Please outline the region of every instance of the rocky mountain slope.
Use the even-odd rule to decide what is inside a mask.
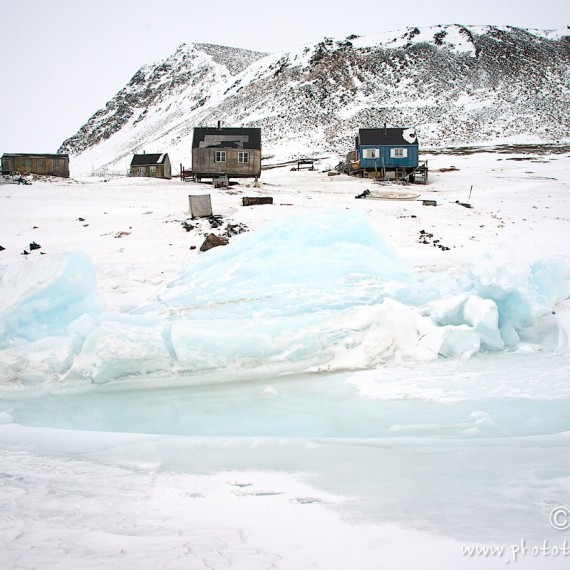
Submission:
[[[133,152],[169,152],[173,163],[190,165],[192,128],[215,125],[218,121],[227,126],[258,126],[262,128],[264,153],[282,161],[302,154],[345,153],[351,149],[357,128],[380,126],[416,126],[422,147],[502,142],[560,142],[569,140],[570,110],[570,28],[546,31],[506,27],[445,25],[419,29],[413,28],[366,38],[353,36],[340,40],[330,39],[283,53],[270,55],[246,50],[206,44],[183,45],[167,60],[141,68],[124,88],[74,135],[63,143],[59,151],[72,153],[76,172],[104,168],[125,169]]]

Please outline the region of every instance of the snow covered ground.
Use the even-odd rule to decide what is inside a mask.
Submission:
[[[553,528],[569,521],[570,371],[568,356],[570,273],[570,153],[485,153],[429,156],[430,184],[399,189],[437,202],[436,208],[414,201],[354,199],[365,190],[382,189],[371,181],[283,167],[262,172],[262,188],[234,185],[228,191],[203,184],[125,178],[36,181],[30,186],[0,184],[0,377],[0,563],[2,568],[317,568],[499,568],[510,562],[522,568],[564,568],[570,557],[570,530]],[[190,220],[188,195],[210,193],[215,219]],[[199,252],[207,233],[219,234],[234,227],[227,246]],[[241,206],[244,196],[273,196],[274,205]],[[337,163],[333,156],[319,164],[322,171]]]

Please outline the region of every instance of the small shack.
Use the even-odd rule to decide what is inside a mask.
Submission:
[[[69,154],[52,154],[4,153],[1,159],[1,169],[3,174],[12,174],[16,173],[25,174],[50,175],[69,178],[70,174],[69,165]]]
[[[199,127],[194,129],[192,148],[192,170],[198,182],[203,178],[258,178],[261,173],[261,128],[227,127],[221,128],[218,124],[218,127]]]
[[[416,178],[422,178],[427,182],[427,164],[420,164],[418,138],[415,128],[409,127],[388,128],[385,126],[381,128],[359,129],[358,135],[355,142],[355,150],[348,153],[346,162],[348,174],[358,174],[380,179],[391,177],[397,180],[408,180],[413,183]]]
[[[167,153],[158,154],[148,154],[144,153],[134,155],[130,165],[130,176],[147,177],[171,179],[171,165],[169,157]]]
[[[314,162],[315,164],[315,159],[306,157],[299,157],[297,160],[297,170],[307,169],[311,171],[315,171]]]

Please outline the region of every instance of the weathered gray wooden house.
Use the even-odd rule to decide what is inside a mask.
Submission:
[[[215,178],[223,176],[230,178],[258,178],[261,173],[261,128],[226,127],[222,128],[218,127],[200,127],[194,129],[192,148],[192,170],[198,182],[203,178]]]
[[[171,165],[169,157],[167,153],[158,154],[148,154],[144,153],[134,155],[130,165],[130,176],[149,177],[171,179]]]
[[[9,174],[17,173],[24,174],[50,175],[64,177],[69,177],[69,154],[57,154],[3,153],[1,160],[1,165],[2,173]]]

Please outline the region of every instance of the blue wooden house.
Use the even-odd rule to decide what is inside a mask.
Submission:
[[[414,128],[385,128],[360,129],[356,141],[357,156],[362,168],[371,170],[384,168],[388,169],[401,168],[417,168],[419,156],[417,135]]]
[[[420,165],[418,140],[415,128],[408,127],[402,128],[384,128],[359,129],[354,152],[349,154],[347,162],[351,174],[355,173],[385,179],[390,172],[395,179],[409,179],[412,183],[416,176],[423,174],[423,165]]]

